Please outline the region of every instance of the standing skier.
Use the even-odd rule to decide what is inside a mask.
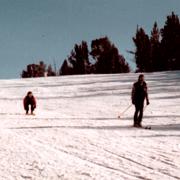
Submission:
[[[146,98],[146,102],[148,106],[149,105],[149,101],[148,97],[147,86],[146,82],[144,80],[144,75],[142,74],[140,74],[138,80],[138,81],[133,84],[132,93],[132,104],[136,105],[135,106],[134,121],[134,127],[142,127],[142,124],[141,124],[143,116],[144,101]]]
[[[33,112],[36,107],[36,100],[31,91],[29,91],[25,97],[23,101],[25,112],[26,110],[26,114],[28,114],[29,108],[29,104],[31,107],[31,114],[34,115]]]

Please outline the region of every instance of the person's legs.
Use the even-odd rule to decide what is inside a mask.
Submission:
[[[138,115],[139,111],[139,107],[136,103],[135,107],[134,120],[134,126],[136,127],[138,124]]]
[[[139,108],[139,113],[138,120],[138,124],[141,128],[142,125],[141,122],[142,122],[143,114],[143,105],[144,107],[143,103],[142,103]]]
[[[28,114],[29,109],[29,105],[28,104],[25,106],[26,114]]]
[[[31,114],[33,114],[34,108],[34,107],[31,103]]]

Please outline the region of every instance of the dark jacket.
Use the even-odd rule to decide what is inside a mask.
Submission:
[[[136,105],[141,104],[145,103],[144,102],[145,97],[147,101],[147,104],[149,104],[148,95],[147,89],[147,85],[146,82],[140,83],[138,80],[137,82],[133,84],[132,93],[132,97],[131,95],[132,99],[132,103]]]
[[[23,101],[24,107],[25,110],[27,106],[30,105],[34,107],[35,109],[36,107],[36,100],[34,96],[30,97],[28,96],[26,96]]]

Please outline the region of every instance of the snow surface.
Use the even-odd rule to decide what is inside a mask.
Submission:
[[[149,179],[160,180],[158,179],[167,180],[180,179],[180,72],[175,72],[166,72],[146,74],[145,77],[148,84],[150,104],[145,110],[144,114],[143,125],[152,125],[152,130],[139,129],[132,127],[134,109],[133,105],[120,119],[117,119],[118,114],[126,109],[131,103],[130,95],[133,82],[137,80],[138,74],[95,75],[83,76],[70,76],[50,78],[46,78],[10,80],[0,80],[0,180],[54,180],[58,179],[67,180],[128,180]],[[28,90],[32,90],[37,99],[38,106],[36,112],[36,116],[25,116],[22,104],[22,100]]]

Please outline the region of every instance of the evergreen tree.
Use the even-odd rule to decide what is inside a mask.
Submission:
[[[46,64],[42,61],[40,61],[39,64],[31,64],[27,65],[27,66],[26,70],[23,70],[21,76],[23,78],[39,77],[45,77],[45,76],[47,72],[47,76],[54,76],[57,74],[52,70],[52,66],[50,64],[46,70]]]
[[[164,69],[165,68],[161,65],[163,64],[161,52],[160,36],[160,31],[157,25],[157,22],[155,22],[152,30],[151,33],[150,41],[151,45],[151,57],[150,64],[152,64],[152,71],[160,71]]]
[[[47,76],[56,76],[56,72],[54,71],[53,70],[51,65],[49,65],[47,69]]]
[[[136,34],[134,38],[133,36],[133,40],[134,42],[136,47],[135,56],[136,63],[137,67],[137,72],[151,72],[152,70],[151,53],[151,45],[149,37],[145,32],[143,28],[137,28]]]
[[[91,46],[91,51],[90,53],[95,60],[96,62],[94,66],[95,66],[95,73],[125,73],[130,71],[128,64],[126,63],[124,58],[123,56],[119,54],[118,49],[114,46],[116,45],[112,44],[108,38],[109,37],[102,37],[104,38],[97,39],[92,41]]]
[[[172,14],[168,16],[163,29],[161,29],[162,40],[161,42],[163,54],[163,61],[164,61],[163,65],[165,66],[165,70],[175,70],[180,69],[180,24],[179,20],[178,15],[175,15],[173,11]]]
[[[60,75],[72,75],[73,74],[73,70],[72,65],[68,64],[68,61],[65,59],[60,69],[59,74]]]
[[[23,78],[28,78],[28,75],[27,71],[23,70],[21,76]]]
[[[44,77],[45,76],[46,68],[46,64],[42,61],[40,61],[38,67],[37,65],[38,69],[37,71],[39,71],[37,73],[39,74],[36,76],[40,77]]]
[[[89,53],[87,43],[85,41],[81,41],[83,42],[79,45],[75,44],[74,48],[71,52],[71,55],[67,58],[69,59],[65,60],[60,70],[60,74],[62,75],[66,75],[70,73],[73,74],[85,74],[89,73],[89,68],[90,64],[89,59]]]

